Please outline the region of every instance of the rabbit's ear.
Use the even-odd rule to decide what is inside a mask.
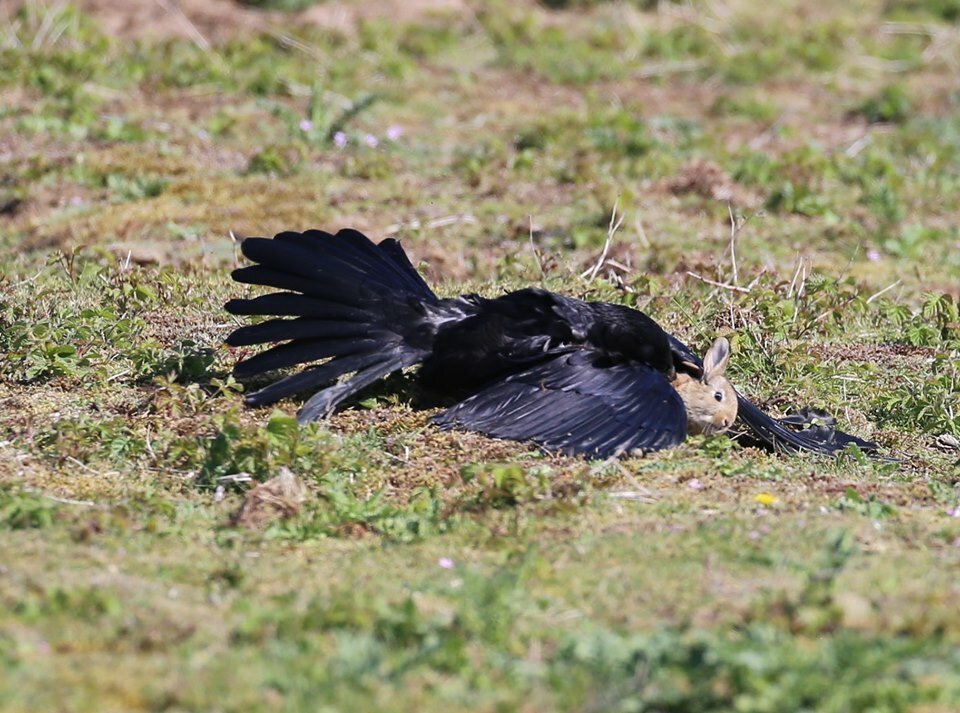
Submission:
[[[703,374],[702,381],[708,382],[714,378],[723,375],[730,359],[731,352],[730,345],[727,339],[723,337],[719,337],[714,342],[706,354],[703,360]]]

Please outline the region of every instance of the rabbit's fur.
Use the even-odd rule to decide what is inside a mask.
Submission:
[[[688,432],[692,434],[705,434],[722,432],[731,427],[736,419],[738,408],[736,392],[724,375],[730,359],[730,345],[726,338],[720,337],[713,344],[704,357],[702,375],[698,378],[685,373],[679,373],[673,383],[685,405],[688,421]]]

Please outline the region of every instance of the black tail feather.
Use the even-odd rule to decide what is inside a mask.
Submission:
[[[298,420],[301,424],[327,416],[345,399],[389,374],[415,362],[409,357],[395,357],[390,359],[374,362],[369,366],[360,370],[351,378],[343,382],[327,388],[312,396],[303,406],[298,413]]]
[[[388,362],[379,354],[362,353],[350,356],[344,356],[310,368],[282,379],[246,396],[244,401],[251,406],[262,406],[271,404],[283,398],[330,383],[348,373],[370,367],[376,364],[384,364]]]
[[[361,233],[352,229],[345,229],[338,232],[337,236],[349,241],[353,244],[363,246],[365,250],[375,250],[378,259],[386,258],[388,263],[393,267],[397,282],[396,287],[404,291],[424,298],[433,301],[437,299],[433,292],[412,264],[397,240],[390,238],[383,240],[375,246]]]
[[[396,241],[388,239],[375,246],[363,233],[345,228],[334,235],[321,231],[307,231],[303,233],[287,232],[278,234],[275,239],[302,252],[304,260],[298,269],[304,274],[314,275],[316,270],[345,279],[372,282],[387,288],[413,294],[427,299],[436,300],[435,296],[410,263]],[[258,262],[267,264],[256,255],[266,252],[268,259],[282,261],[284,251],[266,239],[249,239],[241,245],[245,255]],[[263,242],[252,242],[248,248],[247,243],[256,240]]]
[[[247,284],[259,285],[297,292],[310,296],[352,306],[362,307],[370,298],[372,291],[357,283],[344,282],[333,275],[321,274],[311,278],[259,265],[254,265],[233,270],[232,276],[235,281]]]
[[[236,329],[225,341],[231,346],[244,346],[289,340],[307,340],[312,339],[335,340],[347,340],[367,338],[371,336],[370,325],[361,322],[333,321],[299,318],[295,319],[275,319]]]
[[[341,230],[335,235],[320,231],[311,230],[303,233],[288,232],[279,234],[276,239],[302,246],[313,253],[325,264],[345,266],[369,278],[374,276],[380,284],[391,288],[400,289],[402,285],[396,272],[396,266],[382,254],[370,240],[356,231]]]
[[[299,294],[289,293],[273,293],[250,299],[233,298],[225,304],[225,308],[229,313],[240,316],[261,315],[301,317],[330,320],[369,322],[375,318],[375,313],[368,309],[339,304],[335,302]]]
[[[381,257],[379,264],[372,264],[361,254],[345,255],[337,247],[338,240],[330,237],[329,244],[318,249],[314,241],[304,242],[308,237],[298,233],[281,233],[276,239],[248,238],[241,245],[241,250],[246,257],[263,266],[310,279],[333,279],[348,284],[376,281],[392,288],[389,272],[384,276],[384,267],[391,264]]]
[[[331,357],[339,357],[361,353],[375,353],[381,349],[381,344],[376,339],[348,340],[334,340],[314,339],[312,340],[299,340],[278,345],[239,363],[235,366],[234,373],[238,378],[245,378],[265,372],[297,365]]]

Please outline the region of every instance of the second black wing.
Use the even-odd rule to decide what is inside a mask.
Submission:
[[[835,427],[835,419],[820,411],[812,409],[804,409],[779,419],[772,418],[738,392],[738,423],[750,429],[741,437],[749,444],[754,441],[775,451],[806,451],[829,455],[843,451],[849,444],[854,444],[867,453],[875,453],[880,449],[876,444],[846,433]]]
[[[656,450],[676,446],[686,438],[687,417],[682,400],[663,374],[649,366],[636,362],[610,363],[607,357],[591,350],[578,349],[564,352],[542,363],[493,383],[434,418],[444,428],[459,427],[506,439],[533,441],[547,449],[602,458],[636,450]]]

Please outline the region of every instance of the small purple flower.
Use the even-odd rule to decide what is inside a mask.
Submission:
[[[866,253],[867,259],[872,262],[878,262],[881,258],[879,251],[873,249],[869,249]]]
[[[949,517],[956,518],[960,518],[960,503],[954,507],[946,511],[946,513]]]
[[[450,558],[446,557],[442,557],[438,559],[438,564],[441,568],[446,569],[453,569],[454,565],[454,561]]]
[[[308,119],[304,119],[299,122],[299,127],[302,132],[307,133],[312,131],[314,127],[314,123]]]
[[[347,136],[343,131],[337,131],[333,136],[333,142],[336,147],[341,149],[346,146],[348,141]]]
[[[702,482],[696,478],[692,478],[688,483],[688,487],[695,490],[702,490],[703,486]]]
[[[400,139],[404,135],[404,130],[401,126],[397,125],[392,125],[387,128],[386,133],[387,139],[394,142]]]
[[[364,143],[369,147],[373,149],[377,148],[379,144],[379,140],[375,136],[371,134],[366,134],[364,137]]]

